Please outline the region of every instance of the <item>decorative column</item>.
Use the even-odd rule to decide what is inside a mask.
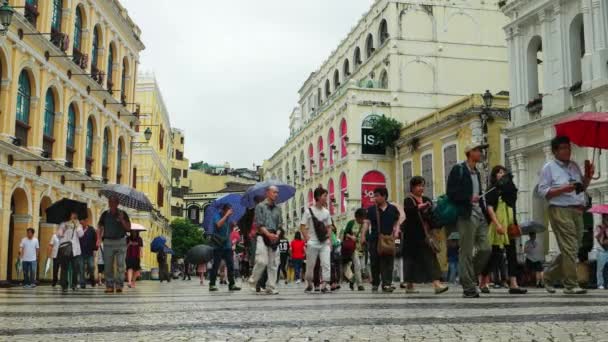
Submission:
[[[28,134],[27,148],[31,151],[39,155],[40,155],[43,150],[42,147],[42,137],[43,131],[44,117],[43,108],[41,109],[39,105],[39,96],[30,96],[30,109],[29,122],[30,128]]]

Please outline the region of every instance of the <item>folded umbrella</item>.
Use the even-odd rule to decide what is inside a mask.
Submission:
[[[186,254],[185,261],[186,263],[199,265],[200,264],[205,264],[213,259],[213,254],[214,248],[208,245],[200,244],[202,245],[197,245],[191,248]]]
[[[289,185],[275,180],[269,180],[271,181],[260,182],[254,185],[247,190],[243,196],[242,203],[245,207],[250,208],[255,207],[257,203],[265,198],[266,192],[270,186],[274,186],[278,188],[279,192],[278,197],[275,203],[278,204],[285,202],[292,198],[295,195],[296,191],[295,187]]]
[[[587,211],[590,213],[605,215],[608,215],[608,205],[604,204],[597,204],[599,205],[594,205]]]
[[[157,236],[159,237],[155,237],[150,244],[151,251],[154,253],[158,253],[160,251],[165,247],[167,240],[164,236]]]
[[[79,219],[87,219],[87,205],[86,203],[66,198],[64,198],[49,206],[46,210],[46,223],[59,224],[68,220],[69,219],[69,215],[73,212],[77,213]]]
[[[535,221],[529,221],[520,225],[521,231],[522,229],[522,234],[527,235],[531,233],[542,233],[546,231],[546,227],[542,224]]]
[[[238,221],[245,213],[246,207],[241,204],[242,196],[237,194],[228,194],[217,199],[210,204],[205,210],[204,215],[203,226],[206,232],[210,233],[214,231],[213,223],[213,219],[216,214],[220,212],[223,206],[227,204],[231,206],[233,213],[229,220],[230,223],[234,223]]]
[[[119,204],[125,207],[133,209],[140,211],[152,211],[153,205],[144,193],[136,190],[128,186],[120,184],[113,184],[111,185],[106,185],[100,190],[100,194],[108,198],[117,197],[119,201]]]
[[[47,259],[45,265],[44,272],[45,278],[51,268],[52,264],[52,261],[50,257],[48,258]]]

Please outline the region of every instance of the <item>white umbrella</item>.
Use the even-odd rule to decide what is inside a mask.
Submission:
[[[140,224],[136,223],[132,223],[131,226],[131,231],[147,231],[147,228]]]
[[[44,275],[46,276],[51,268],[52,262],[50,257],[48,258],[47,259],[45,265]]]

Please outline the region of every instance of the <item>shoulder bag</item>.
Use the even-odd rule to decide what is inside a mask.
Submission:
[[[421,213],[418,207],[416,210],[421,224],[425,234],[425,242],[430,249],[431,249],[433,253],[438,254],[440,251],[441,247],[440,243],[436,237],[432,233],[428,223],[424,218]],[[413,203],[416,205],[418,204],[417,200],[411,195],[409,195],[410,199],[415,202]]]
[[[392,234],[386,235],[387,234],[382,234],[381,229],[380,209],[376,206],[376,216],[378,235],[378,252],[377,250],[379,256],[390,256],[394,257],[396,253],[396,248],[395,241],[393,238]]]
[[[324,242],[329,238],[327,226],[324,223],[317,219],[317,218],[313,213],[312,208],[308,208],[312,219],[315,232],[316,235],[319,242]]]
[[[60,244],[58,250],[58,258],[72,258],[73,256],[73,246],[72,242],[76,228],[72,228],[72,234],[71,238],[67,241]]]
[[[516,239],[522,236],[522,232],[520,226],[519,226],[514,217],[514,220],[512,224],[511,222],[507,228],[507,233],[509,237],[509,239]],[[507,218],[510,222],[510,212],[509,207],[505,202],[504,204],[506,209],[507,214]],[[515,211],[514,207],[512,211]]]

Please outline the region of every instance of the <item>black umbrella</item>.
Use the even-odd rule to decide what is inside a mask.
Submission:
[[[542,224],[535,221],[530,221],[524,223],[520,225],[521,231],[522,229],[522,234],[527,235],[531,233],[542,233],[546,231],[546,227]]]
[[[59,224],[68,220],[69,219],[69,215],[73,212],[77,213],[79,219],[86,219],[88,215],[87,212],[87,204],[82,202],[66,198],[64,198],[54,203],[46,209],[46,223]]]
[[[205,264],[213,259],[213,254],[214,248],[207,245],[202,244],[193,247],[186,253],[185,262],[191,264]]]

